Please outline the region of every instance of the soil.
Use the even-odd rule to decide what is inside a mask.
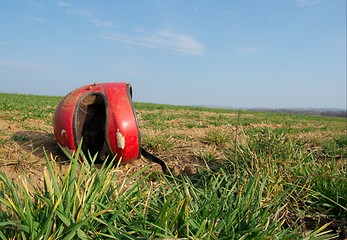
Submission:
[[[46,163],[45,156],[56,161],[63,171],[69,167],[69,160],[56,143],[53,132],[53,126],[42,120],[32,119],[26,119],[22,121],[6,120],[0,118],[0,172],[4,172],[17,183],[21,182],[25,173],[35,185],[41,185],[43,181],[43,174]],[[204,163],[199,159],[198,154],[203,149],[211,148],[208,146],[203,146],[200,140],[208,129],[192,129],[189,133],[189,139],[177,140],[168,139],[172,145],[169,149],[146,149],[160,158],[164,160],[175,175],[184,174],[191,175],[196,173],[198,167],[204,168]],[[137,171],[146,166],[151,165],[148,171],[158,173],[162,171],[159,165],[142,157],[130,163],[118,165],[119,175],[119,179]],[[158,131],[151,129],[143,129],[142,134],[143,138],[154,138],[158,135]],[[179,134],[183,131],[177,130],[165,131],[165,134]]]

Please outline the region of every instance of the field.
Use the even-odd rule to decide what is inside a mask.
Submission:
[[[169,167],[179,169],[179,176],[162,174],[159,166],[142,158],[131,163],[119,166],[110,159],[103,164],[93,163],[93,156],[85,156],[79,152],[74,156],[65,153],[56,145],[53,134],[52,121],[55,109],[62,97],[38,96],[0,93],[0,239],[225,239],[347,239],[347,118],[327,117],[245,111],[139,103],[134,103],[142,133],[142,146],[166,161]],[[82,164],[76,159],[83,158]]]

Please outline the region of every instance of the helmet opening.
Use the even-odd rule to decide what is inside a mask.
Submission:
[[[82,151],[85,153],[90,152],[91,156],[93,156],[99,152],[99,158],[104,158],[108,149],[105,140],[106,111],[106,102],[103,94],[99,93],[92,93],[82,97],[77,105],[75,113],[74,126],[76,145],[80,143],[81,139],[83,139],[82,147]]]

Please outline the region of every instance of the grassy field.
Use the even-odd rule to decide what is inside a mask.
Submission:
[[[202,108],[140,103],[134,103],[142,133],[142,145],[166,161],[170,167],[178,166],[182,173],[178,176],[164,175],[158,166],[143,159],[119,166],[109,158],[103,165],[93,163],[93,156],[83,157],[83,163],[77,161],[80,152],[73,157],[59,149],[54,140],[52,122],[54,111],[62,97],[51,97],[0,93],[0,239],[173,239],[177,238],[194,239],[347,239],[347,118],[340,118]],[[197,172],[187,174],[185,168],[195,167]]]

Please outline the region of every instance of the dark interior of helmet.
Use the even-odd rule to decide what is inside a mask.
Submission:
[[[75,131],[77,143],[78,144],[82,138],[83,139],[82,146],[82,150],[85,154],[89,151],[92,157],[97,153],[99,153],[99,159],[101,154],[105,155],[105,135],[106,113],[106,104],[103,95],[97,93],[93,93],[88,95],[81,99],[78,105],[77,111],[75,113]]]

